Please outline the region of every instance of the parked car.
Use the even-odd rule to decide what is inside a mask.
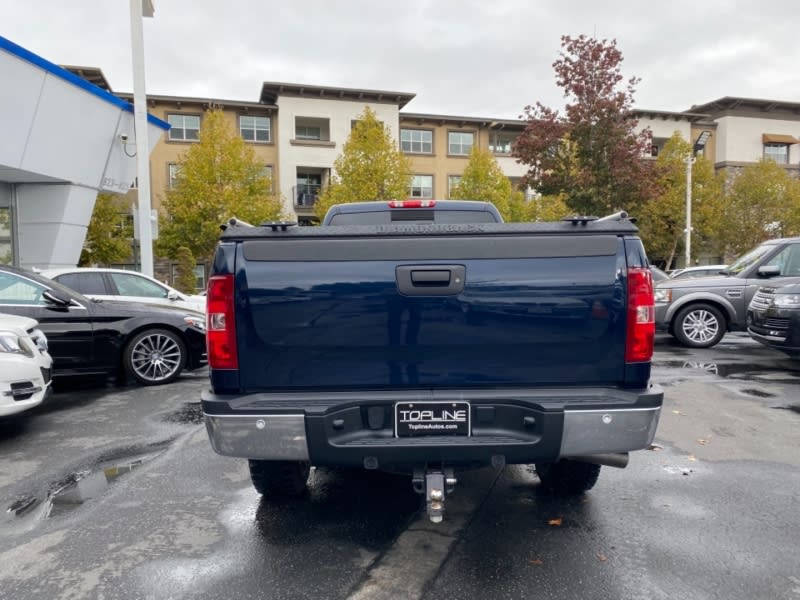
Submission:
[[[652,274],[653,282],[654,284],[663,281],[670,279],[670,277],[667,273],[660,269],[656,267],[651,265],[650,270]]]
[[[721,271],[727,270],[727,265],[721,264],[716,265],[706,265],[677,269],[669,273],[669,277],[673,279],[681,279],[714,276],[720,275]]]
[[[8,314],[0,314],[0,417],[16,414],[35,407],[42,403],[50,390],[52,359],[48,352],[47,339],[34,319]]]
[[[60,377],[81,375],[130,376],[143,385],[163,384],[175,380],[183,370],[193,370],[205,364],[205,314],[164,306],[90,299],[42,275],[10,266],[0,266],[0,311],[36,319],[47,337],[53,361],[53,376]]]
[[[781,351],[794,358],[800,359],[800,279],[793,279],[789,282],[785,282],[782,286],[761,286],[753,297],[748,308],[747,321],[749,335],[758,342]]]
[[[205,297],[200,295],[187,295],[153,278],[139,272],[120,269],[100,268],[74,268],[48,269],[39,272],[57,282],[90,298],[174,306],[184,309],[205,312]]]
[[[770,278],[800,276],[800,237],[768,240],[745,254],[729,266],[722,275],[714,277],[672,279],[656,284],[655,295],[656,325],[658,329],[666,330],[685,346],[703,348],[716,345],[728,330],[746,330],[746,310],[756,290]]]

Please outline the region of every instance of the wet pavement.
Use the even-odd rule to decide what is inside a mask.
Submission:
[[[565,500],[543,493],[530,468],[486,469],[461,476],[443,524],[431,525],[420,512],[420,500],[405,477],[352,471],[314,470],[307,497],[291,502],[265,502],[251,487],[245,461],[217,456],[209,447],[197,399],[207,380],[201,372],[160,388],[93,386],[58,391],[48,405],[0,424],[0,597],[13,599],[344,598],[417,598],[758,599],[800,600],[800,562],[797,558],[800,496],[800,364],[741,335],[728,335],[720,346],[705,350],[686,350],[659,336],[652,378],[665,387],[666,401],[654,446],[633,455],[627,470],[603,468],[597,487],[580,498]]]

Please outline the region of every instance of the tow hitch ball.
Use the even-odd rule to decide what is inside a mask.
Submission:
[[[432,523],[440,523],[443,519],[445,496],[451,493],[457,481],[452,468],[446,468],[439,470],[416,468],[413,472],[412,484],[415,491],[425,496],[427,514]]]

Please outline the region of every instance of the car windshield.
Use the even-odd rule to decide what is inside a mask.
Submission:
[[[728,274],[737,274],[743,271],[750,266],[761,259],[765,254],[771,251],[775,246],[764,244],[753,249],[732,263],[724,272]]]

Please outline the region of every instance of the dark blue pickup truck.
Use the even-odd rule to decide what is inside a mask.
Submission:
[[[302,494],[311,466],[357,467],[409,473],[433,521],[441,520],[445,498],[457,481],[457,471],[489,465],[534,464],[544,487],[566,493],[580,493],[594,486],[601,465],[625,467],[629,452],[645,448],[653,441],[664,393],[649,382],[654,332],[653,286],[644,249],[630,220],[576,219],[566,222],[515,224],[486,223],[446,224],[392,223],[381,225],[302,227],[282,225],[228,227],[221,236],[208,288],[207,321],[211,389],[201,396],[211,445],[221,455],[248,458],[253,484],[264,495]]]

